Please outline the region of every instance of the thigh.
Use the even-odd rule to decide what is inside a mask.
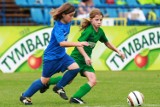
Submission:
[[[62,62],[63,60],[63,64],[61,70],[63,72],[68,69],[69,70],[71,70],[79,68],[79,66],[78,65],[72,57],[66,54],[63,59]]]
[[[77,63],[75,62],[73,63],[69,66],[68,65],[68,70],[78,69],[79,67]]]
[[[85,71],[83,74],[87,77],[88,81],[96,81],[96,76],[94,72],[91,72]]]
[[[82,66],[81,64],[80,68],[80,72],[81,76],[85,76],[83,77],[87,76],[83,74],[86,72],[86,71],[90,73],[94,73],[95,75],[95,71],[93,67],[91,66],[89,66],[85,64],[85,65]]]
[[[62,63],[61,65],[60,61],[61,63],[60,59],[58,60],[44,60],[43,63],[43,68],[42,77],[49,78],[50,77],[54,74],[58,72],[60,72],[61,68]]]

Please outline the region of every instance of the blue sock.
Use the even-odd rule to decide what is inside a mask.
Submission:
[[[75,78],[78,73],[80,69],[78,68],[79,69],[69,70],[67,71],[59,82],[56,84],[57,88],[62,88],[66,86],[69,82]]]
[[[43,87],[43,85],[40,79],[36,80],[32,83],[32,85],[28,88],[29,89],[25,91],[22,96],[25,97],[30,97],[34,94],[41,88]]]

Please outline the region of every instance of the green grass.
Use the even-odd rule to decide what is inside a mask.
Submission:
[[[42,94],[41,95],[38,91],[32,98],[33,104],[31,107],[128,107],[128,105],[126,101],[127,95],[132,91],[137,90],[143,93],[144,95],[144,102],[143,107],[160,107],[160,101],[159,103],[160,95],[160,72],[158,71],[149,71],[141,72],[143,71],[131,72],[112,72],[98,71],[96,72],[97,78],[97,85],[84,97],[82,98],[88,103],[83,105],[69,104],[68,101],[63,100],[56,94],[52,92],[52,86],[46,93]],[[0,73],[0,107],[24,107],[24,105],[19,101],[19,97],[22,92],[25,91],[34,80],[40,77],[41,73],[37,72],[30,73],[22,72],[17,72],[19,73],[8,74],[4,74]],[[78,88],[87,81],[86,78],[81,77],[78,75],[72,83],[66,87],[65,88],[66,91],[68,96],[71,97]]]

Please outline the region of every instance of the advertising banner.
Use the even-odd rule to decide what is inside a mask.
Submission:
[[[99,42],[96,45],[93,51],[92,58],[92,64],[95,70],[101,70],[110,71],[108,70],[117,71],[143,70],[142,71],[160,70],[160,27],[146,26],[133,26],[127,27],[121,26],[117,26],[110,27],[104,26],[102,27],[109,41],[121,51],[125,54],[126,57],[123,61],[118,55],[118,54],[106,47],[103,43]],[[43,53],[49,42],[51,35],[52,27],[36,26],[14,26],[10,27],[4,26],[6,27],[0,27],[0,71],[4,73],[23,72],[27,72],[42,71],[43,57]],[[72,26],[70,33],[68,37],[68,41],[72,41],[76,42],[79,37],[80,37],[81,33],[78,26]],[[73,47],[71,48],[66,48],[67,53],[69,54],[73,51]]]

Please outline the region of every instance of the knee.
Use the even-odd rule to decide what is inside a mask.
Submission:
[[[47,84],[48,83],[50,78],[47,78],[41,77],[41,80],[42,84]]]
[[[92,79],[88,81],[90,82],[89,83],[92,87],[96,85],[97,83],[96,79]]]

